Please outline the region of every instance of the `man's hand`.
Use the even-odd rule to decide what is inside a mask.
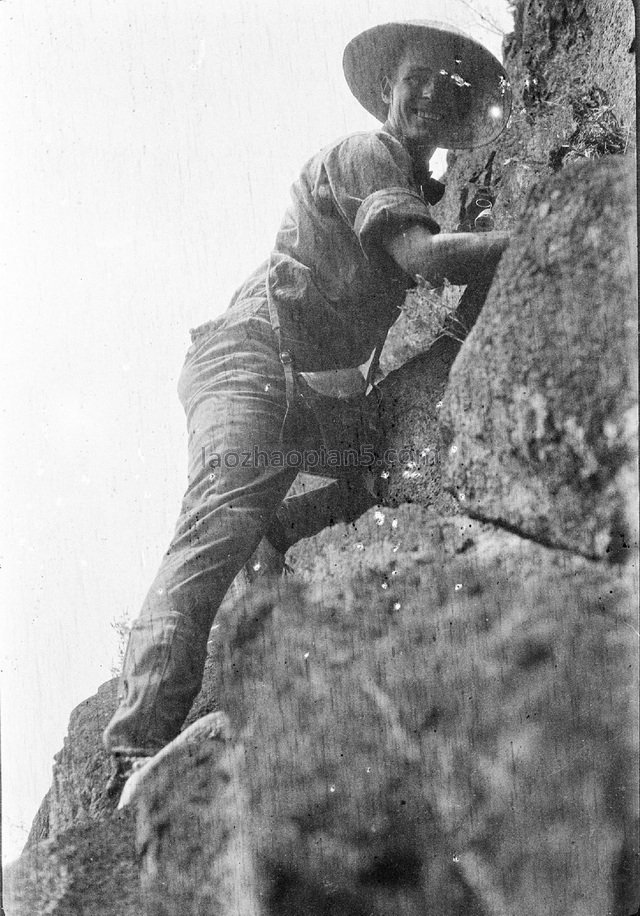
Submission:
[[[465,285],[475,279],[492,274],[509,242],[509,233],[498,231],[479,233],[444,233],[433,236],[426,227],[420,224],[414,224],[388,239],[384,246],[391,257],[404,271],[413,277],[420,275],[435,286],[441,285],[444,277],[452,284]]]

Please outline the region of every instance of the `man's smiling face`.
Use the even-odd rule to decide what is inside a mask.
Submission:
[[[396,134],[422,147],[436,147],[438,138],[446,117],[446,112],[442,106],[437,87],[441,80],[439,67],[425,59],[424,51],[420,48],[409,46],[405,48],[394,75],[384,78],[382,85],[382,98],[389,106],[387,119]]]

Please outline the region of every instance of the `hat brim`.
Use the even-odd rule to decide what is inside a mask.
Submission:
[[[425,60],[442,73],[451,77],[451,98],[446,118],[437,137],[437,146],[452,149],[463,149],[486,145],[496,139],[505,128],[511,111],[512,93],[506,72],[498,60],[482,45],[451,26],[433,22],[410,21],[376,26],[361,33],[349,42],[343,54],[343,68],[350,90],[363,107],[383,123],[387,119],[388,107],[381,95],[382,79],[394,71],[404,47],[409,43],[424,49]],[[456,105],[455,96],[460,96],[460,103]]]

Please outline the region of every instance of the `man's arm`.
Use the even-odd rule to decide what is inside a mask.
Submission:
[[[434,235],[423,225],[415,223],[384,240],[384,248],[402,270],[413,277],[419,275],[435,286],[441,285],[444,277],[454,284],[465,285],[480,277],[492,274],[509,242],[508,233],[496,231],[481,233],[445,233]]]

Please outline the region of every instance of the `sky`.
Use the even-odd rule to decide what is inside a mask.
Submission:
[[[282,0],[4,0],[0,5],[0,115],[4,136],[0,157],[0,447],[2,532],[0,546],[0,669],[2,680],[3,859],[8,862],[20,853],[39,803],[51,783],[52,756],[61,748],[71,710],[111,677],[119,658],[115,621],[135,616],[173,531],[186,481],[186,426],[175,388],[189,340],[188,330],[224,310],[234,290],[268,254],[288,198],[288,189],[303,162],[326,144],[348,132],[375,128],[377,122],[352,99],[341,72],[342,50],[350,38],[369,26],[397,19],[435,19],[459,25],[500,56],[501,30],[509,32],[511,20],[505,0]],[[436,174],[444,170],[444,152],[431,163]]]

